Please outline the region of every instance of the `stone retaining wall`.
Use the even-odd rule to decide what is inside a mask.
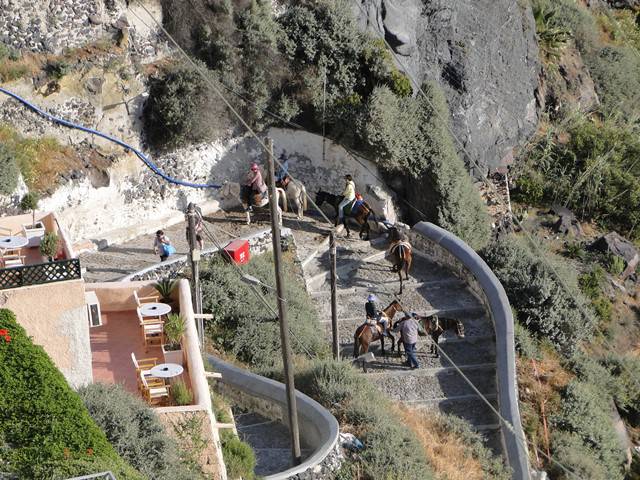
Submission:
[[[433,261],[446,267],[467,283],[473,292],[485,307],[493,323],[496,337],[496,361],[499,413],[513,428],[512,430],[501,422],[501,437],[508,465],[513,471],[512,478],[516,480],[530,480],[530,475],[526,438],[522,428],[519,409],[515,359],[514,324],[510,305],[505,291],[498,279],[478,254],[459,238],[447,231],[428,222],[420,222],[408,233],[416,252],[423,254]]]

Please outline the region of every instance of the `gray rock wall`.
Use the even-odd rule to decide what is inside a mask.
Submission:
[[[512,147],[522,144],[535,131],[537,120],[535,93],[538,86],[539,67],[534,21],[529,3],[516,0],[386,0],[353,0],[361,4],[362,10],[355,2],[353,7],[361,26],[382,33],[398,55],[401,61],[420,83],[428,79],[437,81],[445,90],[451,112],[454,132],[464,145],[467,164],[478,162],[484,170],[492,170],[510,163],[513,157]]]

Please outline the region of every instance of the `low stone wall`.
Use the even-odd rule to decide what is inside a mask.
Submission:
[[[342,458],[339,443],[339,426],[337,421],[324,407],[300,392],[296,392],[296,396],[299,424],[301,447],[312,450],[311,455],[301,464],[282,472],[264,477],[265,480],[281,480],[285,479],[308,480],[327,480],[335,478],[335,473],[340,467]],[[222,374],[222,378],[216,385],[217,390],[243,407],[260,414],[272,420],[287,424],[286,390],[284,384],[255,374],[227,363],[209,354],[208,360],[214,370]]]
[[[189,261],[188,256],[182,255],[168,261],[158,263],[122,278],[120,281],[126,282],[129,281],[156,280],[167,277],[172,278],[176,278],[186,270],[189,266]],[[272,237],[270,229],[265,229],[240,238],[249,241],[250,255],[258,255],[266,252],[272,250]],[[287,228],[282,228],[281,233],[282,250],[286,250],[288,246],[294,241],[291,230]],[[212,247],[202,251],[201,258],[204,260],[220,253],[217,247]]]
[[[428,222],[419,222],[408,234],[417,253],[422,253],[437,263],[443,265],[467,283],[473,292],[483,304],[490,315],[494,326],[496,338],[496,356],[499,414],[512,425],[513,430],[501,423],[502,441],[508,464],[513,472],[512,478],[516,480],[529,480],[530,476],[527,450],[519,412],[516,373],[514,337],[514,324],[510,305],[505,291],[498,279],[476,252],[459,238],[447,231]]]

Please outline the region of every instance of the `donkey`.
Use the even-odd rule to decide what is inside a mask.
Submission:
[[[280,185],[280,188],[283,188],[286,193],[284,201],[290,204],[292,212],[295,208],[298,220],[302,220],[304,211],[307,209],[307,195],[305,186],[300,182],[296,180],[289,180],[285,186]],[[286,205],[283,206],[284,211],[287,211]]]
[[[375,217],[373,210],[365,203],[360,206],[356,212],[351,211],[349,217],[354,219],[360,226],[359,238],[363,240],[369,240],[370,232],[369,218],[372,214]],[[339,216],[338,211],[338,206],[344,197],[340,195],[335,195],[321,190],[317,192],[315,201],[318,207],[325,202],[334,207],[336,214],[336,218]],[[343,224],[347,233],[347,237],[350,237],[350,232],[346,214],[343,218]]]
[[[401,235],[396,227],[391,227],[389,234],[389,237],[391,241],[387,254],[392,260],[392,272],[397,272],[399,276],[400,288],[398,295],[401,295],[403,291],[403,281],[402,274],[404,270],[406,280],[409,280],[408,273],[411,267],[412,261],[412,248],[410,243]]]
[[[368,323],[364,323],[357,328],[354,335],[354,349],[353,354],[355,358],[362,354],[367,353],[371,343],[380,340],[381,342],[382,355],[385,356],[384,342],[384,338],[381,325],[377,323],[374,327]],[[397,312],[402,311],[401,303],[395,299],[389,306],[382,311],[382,314],[387,317],[389,328],[393,323],[393,319]],[[392,344],[391,350],[393,353],[395,346],[395,338],[390,331],[390,336]]]

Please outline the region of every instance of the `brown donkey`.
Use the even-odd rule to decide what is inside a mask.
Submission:
[[[368,323],[364,323],[356,329],[354,336],[354,350],[353,354],[355,358],[362,354],[367,353],[371,343],[380,340],[381,342],[382,355],[385,355],[384,344],[384,337],[382,334],[382,327],[379,323],[373,326]],[[392,326],[393,319],[397,312],[402,310],[400,303],[395,299],[387,308],[382,311],[382,314],[388,318],[389,332]],[[395,345],[395,338],[391,332],[390,333],[390,338],[392,342],[391,352],[393,352]]]
[[[389,236],[391,242],[387,253],[393,262],[392,271],[399,273],[400,289],[398,295],[401,295],[403,291],[403,281],[402,274],[404,270],[406,280],[409,279],[408,275],[412,262],[412,248],[409,242],[401,235],[396,227],[390,227]]]

